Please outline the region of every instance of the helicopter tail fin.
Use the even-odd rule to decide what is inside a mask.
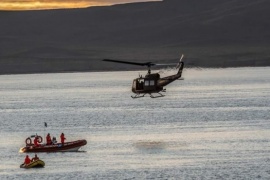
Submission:
[[[184,69],[184,62],[182,62],[182,60],[184,56],[183,53],[182,55],[179,62],[176,67],[178,69],[179,69],[177,73],[179,75],[180,75],[181,78],[183,67]]]
[[[184,69],[184,62],[180,62],[179,65],[180,63],[179,68],[179,69],[177,73],[179,75],[180,75],[181,78],[183,67]]]

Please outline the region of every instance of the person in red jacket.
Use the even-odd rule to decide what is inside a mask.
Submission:
[[[51,136],[50,138],[50,133],[48,133],[46,137],[47,145],[51,145],[52,143]]]
[[[36,136],[34,140],[34,146],[38,147],[39,146],[40,146],[38,142],[38,137]]]
[[[63,144],[64,144],[65,139],[66,139],[64,135],[64,133],[62,133],[60,137],[62,145]]]
[[[24,163],[26,165],[30,163],[31,161],[28,155],[26,155]]]

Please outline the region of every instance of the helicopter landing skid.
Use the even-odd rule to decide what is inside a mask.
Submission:
[[[160,93],[159,94],[158,92],[159,96],[153,96],[151,93],[150,96],[152,98],[157,98],[166,96]]]
[[[142,95],[138,94],[134,95],[136,96],[131,96],[133,99],[138,98],[144,97],[146,95],[144,94]]]
[[[142,95],[138,94],[134,95],[136,96],[131,96],[133,99],[145,97],[146,94],[149,94],[151,98],[157,98],[166,96],[160,93],[156,93],[160,95],[156,96],[154,96],[150,93],[146,93]]]

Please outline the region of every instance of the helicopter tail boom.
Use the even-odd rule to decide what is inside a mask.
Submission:
[[[179,69],[177,73],[177,75],[180,75],[179,79],[181,77],[184,66],[184,62],[180,62],[179,65]]]
[[[177,68],[179,68],[177,73],[174,75],[169,76],[165,77],[162,78],[158,80],[158,85],[161,86],[165,86],[170,83],[181,78],[183,69],[184,67],[184,62],[182,62],[183,54],[182,57],[181,56],[180,61],[176,67]]]

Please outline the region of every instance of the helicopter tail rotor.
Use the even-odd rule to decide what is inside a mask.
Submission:
[[[184,69],[184,62],[182,62],[182,60],[184,56],[184,54],[182,54],[182,55],[179,62],[176,67],[178,69],[179,69],[177,73],[179,75],[180,75],[181,78],[183,67]]]
[[[176,69],[179,69],[183,58],[184,56],[184,54],[182,54],[182,55],[179,62],[176,66]]]

